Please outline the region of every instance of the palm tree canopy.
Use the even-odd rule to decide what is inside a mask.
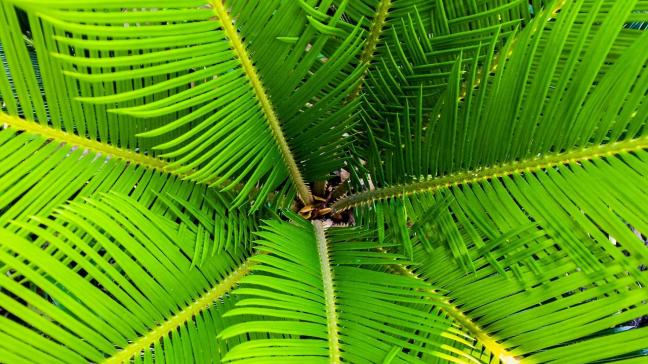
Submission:
[[[648,0],[613,0],[177,0],[0,0],[0,321],[0,362],[7,363],[529,363],[642,363],[648,353],[647,301],[648,171]]]

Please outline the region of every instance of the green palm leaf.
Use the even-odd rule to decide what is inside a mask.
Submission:
[[[164,1],[0,0],[0,279],[0,363],[264,363],[341,362],[364,363],[563,363],[642,362],[646,355],[648,221],[642,211],[647,204],[648,40],[648,2],[644,0],[450,0],[194,0]]]
[[[269,333],[291,335],[287,338],[254,340],[236,346],[228,352],[225,361],[336,362],[379,362],[391,354],[393,362],[421,361],[415,356],[408,356],[400,349],[391,353],[393,346],[421,353],[423,359],[436,360],[440,358],[452,362],[477,362],[469,353],[473,341],[446,318],[429,314],[439,295],[430,290],[428,285],[408,277],[401,277],[384,272],[384,268],[397,263],[406,263],[399,256],[371,251],[388,246],[371,240],[371,234],[352,228],[332,228],[327,231],[321,222],[310,223],[295,217],[294,223],[268,221],[264,231],[259,232],[260,240],[256,243],[259,254],[250,259],[258,263],[252,269],[253,274],[243,279],[234,294],[243,297],[225,316],[266,315],[268,319],[240,322],[227,328],[219,335],[224,338],[247,333]],[[445,340],[453,340],[458,347],[449,346]]]
[[[638,352],[646,346],[638,338],[646,335],[642,330],[623,332],[610,338],[605,330],[645,314],[645,294],[640,290],[646,278],[640,267],[647,259],[643,238],[647,227],[639,209],[648,197],[644,188],[646,139],[643,128],[647,113],[641,99],[646,94],[647,33],[623,28],[639,7],[639,2],[602,2],[594,4],[580,1],[565,3],[558,12],[544,12],[501,50],[508,57],[499,61],[495,72],[479,82],[474,71],[462,82],[461,70],[481,67],[460,56],[455,63],[447,91],[431,111],[426,110],[422,87],[415,102],[404,102],[405,110],[387,124],[387,144],[372,136],[373,150],[364,167],[371,177],[362,184],[379,188],[354,194],[337,202],[333,208],[361,207],[360,221],[380,227],[388,224],[387,237],[401,242],[401,250],[415,257],[428,256],[431,262],[418,272],[435,284],[440,281],[459,308],[486,330],[487,336],[500,338],[511,355],[541,361],[557,360],[565,353],[574,353],[573,362],[590,362]],[[610,296],[593,294],[601,282],[616,282],[621,275],[629,278],[613,287],[619,292],[633,292]],[[577,287],[553,282],[562,275],[583,278],[576,285],[588,293],[565,300]],[[538,317],[524,329],[508,336],[505,323],[494,324],[501,319],[512,325],[519,317],[522,322]],[[609,343],[605,352],[593,349],[602,341]],[[543,308],[555,298],[555,311]],[[497,306],[501,311],[493,313],[486,308]],[[458,298],[468,290],[465,302]],[[444,269],[456,270],[455,277]],[[460,92],[468,86],[465,98]]]
[[[205,258],[223,249],[245,249],[249,244],[249,237],[258,224],[255,219],[262,214],[250,215],[247,209],[229,209],[236,194],[217,192],[202,185],[182,180],[183,176],[164,173],[165,165],[163,161],[68,134],[0,113],[0,122],[8,121],[10,125],[22,126],[31,132],[20,132],[12,127],[0,131],[0,158],[3,162],[0,171],[0,225],[10,230],[12,221],[22,221],[33,216],[46,217],[63,202],[70,199],[78,200],[107,192],[114,192],[127,195],[153,211],[181,221],[180,229],[195,234],[199,232],[203,242]]]
[[[645,140],[638,126],[643,123],[640,99],[645,92],[645,54],[632,51],[644,48],[648,39],[644,32],[635,32],[635,41],[629,45],[627,51],[610,66],[602,66],[615,40],[610,31],[625,32],[622,26],[635,4],[615,4],[609,7],[603,7],[599,16],[607,21],[592,28],[592,35],[601,38],[591,56],[576,65],[588,36],[579,29],[581,42],[566,47],[539,54],[532,47],[542,43],[541,38],[553,38],[554,28],[543,31],[532,26],[521,33],[517,42],[528,45],[523,52],[514,53],[492,80],[483,82],[488,88],[475,88],[465,102],[459,102],[461,58],[457,61],[451,86],[436,107],[437,120],[427,121],[422,110],[423,96],[420,92],[413,117],[408,110],[396,119],[394,131],[390,133],[391,145],[382,155],[375,153],[369,160],[368,169],[373,179],[364,181],[384,188],[357,194],[334,205],[338,209],[382,199],[387,199],[429,191],[441,191],[452,186],[452,194],[463,201],[464,185],[479,182],[485,185],[504,184],[504,192],[514,187],[507,180],[522,176],[531,183],[538,179],[537,188],[551,188],[543,181],[548,177],[562,189],[571,187],[559,178],[572,171],[582,177],[599,178],[606,163],[614,163],[614,159],[634,158],[628,152],[641,152],[645,146]],[[573,57],[573,73],[561,73],[555,81],[567,87],[560,95],[552,92],[551,73],[542,79],[538,77],[532,82],[520,76],[520,70],[533,66],[533,62],[548,62],[553,56],[555,66],[565,51]],[[563,7],[555,27],[566,27],[580,17],[596,18],[588,13],[579,13],[580,2]],[[569,215],[586,207],[585,202],[563,201],[558,194],[552,193],[559,206],[577,205]],[[536,94],[550,95],[544,107],[521,101]],[[531,221],[546,223],[553,208],[548,208],[531,217]],[[534,210],[521,197],[513,196],[515,202],[507,205],[514,207],[521,204],[525,215]],[[637,172],[620,176],[629,185],[636,185],[633,181],[642,179],[641,167]],[[587,88],[568,80],[586,78],[597,85]],[[622,196],[600,195],[603,205],[609,205]],[[522,128],[521,120],[538,120],[536,128]],[[618,89],[617,95],[628,96],[605,99],[612,89]],[[469,207],[474,211],[488,211],[496,206]],[[557,124],[557,112],[571,122]],[[553,138],[561,127],[562,140]],[[530,189],[521,186],[527,199]],[[567,191],[564,198],[572,198],[573,194]],[[592,227],[583,227],[587,235]],[[611,117],[620,112],[613,123]],[[517,96],[518,102],[508,102]],[[583,99],[589,93],[587,101]],[[495,190],[486,193],[495,194]]]
[[[3,51],[4,72],[0,74],[0,91],[3,95],[4,104],[3,109],[10,114],[75,134],[121,147],[150,151],[151,147],[160,141],[149,141],[135,138],[135,134],[160,126],[160,120],[137,120],[128,116],[118,118],[114,115],[106,113],[106,107],[83,105],[74,99],[81,92],[77,83],[70,79],[65,79],[61,71],[63,65],[49,54],[56,46],[50,35],[54,30],[30,12],[14,7],[13,3],[4,1],[0,9],[0,16],[6,26],[0,32],[0,41]],[[118,87],[122,89],[131,89],[137,85],[121,82]],[[29,39],[23,33],[29,34]]]
[[[489,48],[500,46],[514,31],[517,27],[529,21],[531,17],[529,5],[526,0],[476,2],[472,1],[424,1],[372,0],[354,2],[349,5],[348,16],[354,21],[363,18],[373,18],[372,26],[368,29],[369,36],[360,60],[372,64],[371,72],[367,73],[365,112],[369,114],[366,122],[377,122],[381,114],[401,111],[400,105],[407,99],[415,99],[419,88],[423,89],[428,107],[443,93],[454,61],[461,53],[467,58],[475,58],[481,66],[488,62]],[[493,38],[492,34],[497,32],[497,36]]]
[[[628,273],[627,268],[603,255],[600,259],[606,259],[606,266],[595,275],[589,275],[574,264],[564,251],[554,249],[543,252],[546,257],[541,276],[526,267],[519,268],[522,281],[511,280],[498,273],[480,257],[480,267],[475,274],[466,275],[461,268],[448,262],[450,251],[445,248],[438,248],[425,264],[415,270],[429,279],[431,283],[447,291],[461,311],[470,317],[476,318],[475,323],[487,336],[496,337],[512,356],[522,358],[521,362],[535,363],[557,361],[567,361],[575,363],[586,363],[612,361],[640,356],[645,347],[646,328],[629,329],[628,323],[635,318],[646,314],[644,285],[647,280],[644,272],[639,281]]]
[[[125,12],[118,3],[84,2],[56,4],[27,1],[17,2],[50,26],[42,37],[56,40],[56,46],[45,48],[67,67],[65,74],[79,81],[79,100],[108,107],[108,112],[139,118],[164,120],[160,127],[138,134],[145,137],[171,137],[154,148],[163,152],[162,157],[173,159],[168,168],[187,175],[193,180],[230,189],[244,182],[236,204],[242,204],[254,186],[263,183],[255,208],[259,208],[266,196],[289,177],[302,200],[308,202],[312,199],[305,182],[324,177],[334,168],[341,166],[342,144],[337,143],[350,125],[355,103],[343,104],[344,99],[362,70],[353,66],[354,56],[361,49],[360,29],[343,30],[336,28],[341,11],[323,23],[307,15],[298,3],[285,4],[278,2],[260,8],[253,4],[233,3],[231,13],[220,0],[209,3],[190,1],[170,3]],[[343,37],[336,50],[326,54],[329,38]],[[313,164],[312,160],[323,154],[334,156],[326,164]],[[285,19],[302,19],[287,27]],[[298,39],[294,43],[285,41],[286,37]],[[123,82],[131,86],[123,89],[119,87]],[[238,18],[235,28],[232,18]],[[284,168],[273,168],[281,163]]]
[[[148,362],[152,349],[156,356],[179,362],[201,361],[206,355],[218,357],[220,351],[214,340],[216,328],[224,322],[220,314],[230,303],[214,305],[214,301],[226,294],[250,268],[244,252],[220,254],[199,267],[194,267],[192,263],[195,242],[190,233],[181,234],[175,221],[154,213],[143,205],[127,197],[112,193],[99,198],[64,205],[49,218],[37,218],[12,224],[19,230],[1,229],[0,262],[9,271],[0,278],[2,310],[11,316],[2,316],[3,323],[1,332],[3,352],[14,362],[120,362],[141,354]],[[25,239],[25,234],[36,237],[33,242]]]

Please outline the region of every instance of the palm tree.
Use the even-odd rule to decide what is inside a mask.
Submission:
[[[174,0],[0,0],[0,124],[0,363],[213,363],[224,362],[259,363],[541,363],[644,362],[648,351],[647,303],[648,165],[648,0]]]

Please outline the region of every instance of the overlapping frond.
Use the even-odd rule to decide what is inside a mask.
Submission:
[[[438,247],[416,271],[436,286],[440,287],[468,317],[472,317],[481,330],[493,337],[516,358],[513,362],[530,363],[551,362],[590,363],[634,358],[639,363],[646,347],[647,328],[634,328],[631,322],[647,313],[645,288],[647,276],[645,271],[639,274],[632,274],[618,261],[612,261],[604,254],[598,256],[606,265],[596,276],[585,272],[569,258],[567,252],[554,248],[544,249],[541,253],[544,258],[541,275],[525,266],[520,268],[520,280],[512,280],[500,274],[481,257],[480,266],[475,274],[466,275],[459,265],[453,264],[450,251],[444,247]]]
[[[359,222],[379,227],[386,239],[400,242],[400,249],[417,257],[428,256],[429,264],[419,272],[436,286],[448,289],[448,295],[458,307],[519,358],[531,361],[564,360],[559,356],[571,352],[570,362],[588,362],[632,354],[646,347],[639,338],[646,336],[644,329],[624,331],[614,328],[646,313],[645,274],[641,268],[648,256],[644,241],[648,227],[639,207],[648,202],[646,182],[646,137],[648,77],[647,33],[624,25],[640,19],[645,1],[578,1],[553,4],[555,11],[542,13],[502,48],[499,61],[486,69],[493,71],[477,77],[479,66],[461,54],[455,60],[444,95],[431,109],[426,107],[424,88],[420,86],[415,99],[402,102],[403,111],[387,121],[382,137],[370,136],[371,150],[364,166],[358,167],[368,175],[359,186],[365,190],[336,202],[334,209],[359,207]],[[595,348],[602,342],[609,343],[606,352]],[[498,307],[498,315],[490,317],[489,307]],[[602,336],[616,331],[619,336]]]
[[[244,185],[235,203],[242,204],[251,190],[260,185],[259,198],[253,208],[259,208],[269,193],[276,190],[288,179],[302,200],[308,202],[311,198],[306,182],[327,176],[333,168],[341,167],[347,129],[352,123],[356,103],[343,103],[362,71],[361,67],[355,67],[355,55],[361,51],[361,28],[336,27],[343,9],[324,20],[309,15],[298,2],[275,2],[262,4],[254,2],[192,1],[145,3],[140,7],[125,8],[119,2],[43,2],[27,0],[15,2],[38,18],[46,30],[43,35],[51,44],[44,49],[63,64],[68,77],[63,81],[78,84],[78,99],[91,105],[103,105],[111,115],[128,116],[123,122],[132,123],[130,117],[158,120],[157,127],[137,135],[167,139],[153,148],[163,152],[161,156],[172,160],[168,167],[194,180],[232,190],[239,182]],[[315,163],[322,155],[328,155],[325,163]],[[338,46],[334,49],[326,48],[333,40]]]
[[[634,30],[634,41],[626,45],[626,51],[611,65],[604,65],[617,38],[615,34],[628,32],[622,26],[639,2],[613,3],[583,12],[582,8],[588,2],[574,2],[564,6],[555,22],[546,21],[552,14],[545,14],[519,35],[515,49],[500,69],[461,99],[460,65],[464,60],[460,57],[455,63],[452,80],[444,98],[436,106],[430,119],[423,109],[423,95],[421,91],[411,113],[407,102],[405,112],[397,117],[389,134],[389,145],[382,151],[374,137],[374,152],[368,160],[367,169],[372,178],[363,184],[381,187],[373,191],[367,191],[338,202],[334,207],[340,209],[359,204],[429,191],[434,192],[450,187],[464,195],[468,184],[481,181],[483,185],[500,183],[500,178],[514,178],[532,176],[539,178],[549,177],[563,189],[571,186],[556,177],[571,172],[594,179],[607,163],[631,158],[645,149],[644,125],[648,114],[642,99],[646,92],[646,53],[640,50],[648,46],[648,33]],[[562,45],[538,54],[535,47],[544,42],[551,42],[577,22],[593,21],[599,17],[602,22],[590,24],[591,35],[579,28],[580,42],[568,43],[564,39]],[[549,68],[531,75],[528,70],[538,64],[563,65],[560,73],[554,74]],[[635,187],[643,177],[635,178],[635,174],[618,174],[617,178]],[[531,218],[531,222],[547,225],[546,211]],[[519,206],[527,216],[531,210],[517,197],[511,207]],[[605,206],[614,203],[612,196],[598,195]],[[641,167],[633,167],[639,177],[643,175]],[[467,85],[476,85],[475,79],[468,79]],[[514,49],[509,45],[503,50],[508,53]],[[584,208],[581,202],[576,202],[579,211]],[[545,102],[525,102],[540,98]],[[590,160],[595,167],[585,168]],[[575,78],[588,81],[574,82]],[[529,127],[528,120],[536,121]],[[496,193],[487,190],[487,196]],[[606,220],[618,220],[605,216]]]
[[[363,81],[362,94],[359,87],[354,95],[362,95],[362,115],[363,125],[359,129],[359,137],[364,143],[355,145],[352,154],[357,158],[364,160],[372,157],[371,141],[367,141],[368,134],[382,142],[391,131],[390,126],[399,113],[406,109],[406,104],[416,104],[420,92],[424,95],[422,102],[426,115],[434,114],[433,107],[447,89],[458,57],[467,61],[459,65],[459,78],[464,81],[469,74],[480,79],[499,58],[500,50],[506,41],[511,38],[517,29],[528,24],[535,10],[539,10],[545,5],[537,1],[532,7],[526,0],[484,1],[397,1],[386,0],[382,1],[358,1],[351,5],[348,14],[352,21],[363,13],[365,17],[374,10],[373,21],[360,61],[371,63]]]
[[[164,161],[69,134],[25,120],[0,113],[0,123],[6,125],[6,129],[0,130],[0,214],[0,226],[11,229],[11,220],[23,221],[30,216],[48,216],[57,206],[68,200],[78,200],[107,192],[114,192],[127,195],[153,211],[181,221],[180,229],[199,234],[205,242],[205,256],[214,255],[213,249],[248,249],[251,232],[256,229],[258,213],[250,215],[248,208],[230,209],[235,194],[228,192],[218,192],[206,186],[183,180],[184,176],[166,173]]]
[[[132,359],[151,361],[151,355],[174,362],[206,362],[218,359],[223,350],[215,340],[216,330],[224,324],[221,314],[231,299],[225,296],[249,269],[245,251],[222,253],[198,267],[191,263],[195,253],[193,233],[181,232],[176,221],[155,213],[128,197],[113,192],[96,199],[88,199],[63,205],[49,217],[37,217],[12,224],[18,230],[0,229],[0,263],[7,273],[0,276],[0,307],[2,311],[0,333],[3,358],[12,362],[80,363],[97,362],[119,363]]]
[[[648,204],[648,52],[648,0],[425,0],[188,0],[170,1],[64,0],[0,0],[0,249],[0,361],[9,363],[236,362],[480,363],[641,361],[646,355],[648,331],[629,323],[647,314],[648,219],[642,211]],[[334,219],[346,218],[357,227],[328,227],[329,222],[304,220],[291,211],[279,216],[277,211],[313,201],[308,185],[343,167],[351,173],[350,194],[331,205]],[[250,236],[259,236],[254,255]]]
[[[3,1],[0,5],[0,16],[3,26],[0,32],[0,42],[2,49],[3,72],[0,72],[0,91],[2,103],[0,109],[6,113],[87,138],[120,147],[152,153],[151,147],[162,142],[158,140],[137,139],[135,135],[144,131],[161,126],[165,120],[157,119],[138,120],[126,115],[119,116],[107,113],[105,105],[94,105],[82,104],[74,99],[81,93],[80,86],[73,80],[65,78],[62,72],[67,67],[49,53],[58,50],[51,35],[55,30],[48,24],[44,23],[32,13],[14,6],[13,1]],[[140,86],[129,82],[121,81],[114,86],[121,90],[132,90]],[[94,92],[101,93],[105,85],[101,85],[99,89],[95,86]]]
[[[645,121],[645,106],[642,101],[646,86],[644,76],[646,32],[623,28],[641,2],[603,2],[596,6],[584,1],[565,4],[557,15],[547,12],[529,26],[501,51],[510,57],[497,63],[496,71],[480,77],[473,71],[462,83],[462,68],[478,69],[474,61],[461,56],[455,60],[450,82],[443,99],[430,110],[425,110],[425,97],[419,89],[414,100],[402,104],[407,109],[397,116],[400,120],[390,120],[387,149],[382,159],[391,158],[383,174],[393,171],[394,178],[419,178],[423,176],[444,176],[458,171],[473,170],[505,163],[520,162],[550,153],[558,153],[593,145],[599,145],[642,136],[641,126]],[[379,170],[372,173],[375,185],[384,184]],[[408,158],[404,166],[398,166],[391,155]],[[418,113],[414,121],[410,114]],[[613,93],[615,98],[606,98]]]
[[[472,339],[453,325],[450,319],[435,312],[438,294],[434,293],[426,283],[386,272],[385,268],[397,263],[407,263],[399,255],[381,253],[374,249],[389,247],[390,244],[374,242],[372,234],[357,228],[330,228],[325,232],[321,222],[307,222],[296,217],[294,222],[269,221],[264,231],[257,233],[261,238],[257,244],[258,254],[250,259],[257,263],[252,269],[253,274],[243,279],[241,287],[233,292],[242,299],[225,316],[265,315],[267,319],[243,321],[225,329],[220,335],[225,338],[246,333],[277,333],[291,336],[283,339],[253,340],[234,347],[223,360],[229,361],[332,362],[380,362],[389,358],[393,362],[423,362],[439,360],[454,362],[477,362],[469,353],[472,347]]]
[[[365,121],[373,126],[379,125],[386,113],[401,112],[405,99],[415,99],[419,89],[423,89],[428,109],[444,91],[455,59],[461,54],[466,58],[476,60],[480,70],[487,64],[494,48],[499,49],[505,40],[511,36],[516,28],[528,23],[532,16],[532,8],[526,0],[496,1],[444,1],[373,0],[352,2],[346,13],[352,22],[363,16],[373,20],[372,26],[368,28],[369,36],[362,55],[362,62],[371,62],[371,71],[366,76],[366,83],[363,89],[366,99],[362,106],[366,114]]]

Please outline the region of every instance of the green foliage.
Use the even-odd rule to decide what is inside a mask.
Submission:
[[[648,0],[262,0],[132,0],[0,0],[0,295],[0,363],[276,363],[542,363],[643,362],[648,351],[647,305],[648,167]]]
[[[291,338],[253,340],[240,344],[228,353],[224,360],[264,359],[285,362],[297,359],[303,362],[329,362],[329,357],[354,362],[380,362],[394,346],[407,349],[419,354],[423,360],[435,357],[455,362],[471,357],[465,350],[472,346],[468,336],[453,326],[450,319],[429,314],[434,302],[439,300],[439,295],[429,291],[429,287],[426,283],[364,266],[376,267],[408,263],[396,254],[376,252],[389,246],[368,240],[374,234],[355,228],[332,228],[324,235],[320,222],[309,223],[299,219],[293,223],[273,221],[258,234],[262,239],[257,242],[257,250],[260,254],[250,259],[259,263],[252,268],[253,274],[241,280],[241,286],[232,294],[245,297],[238,302],[239,307],[229,311],[225,316],[266,315],[273,320],[250,320],[229,327],[219,335],[225,339],[245,333],[259,332],[291,335]],[[396,362],[415,360],[399,350],[392,360]],[[436,339],[441,336],[457,342],[459,349]],[[335,317],[328,316],[332,303]]]

